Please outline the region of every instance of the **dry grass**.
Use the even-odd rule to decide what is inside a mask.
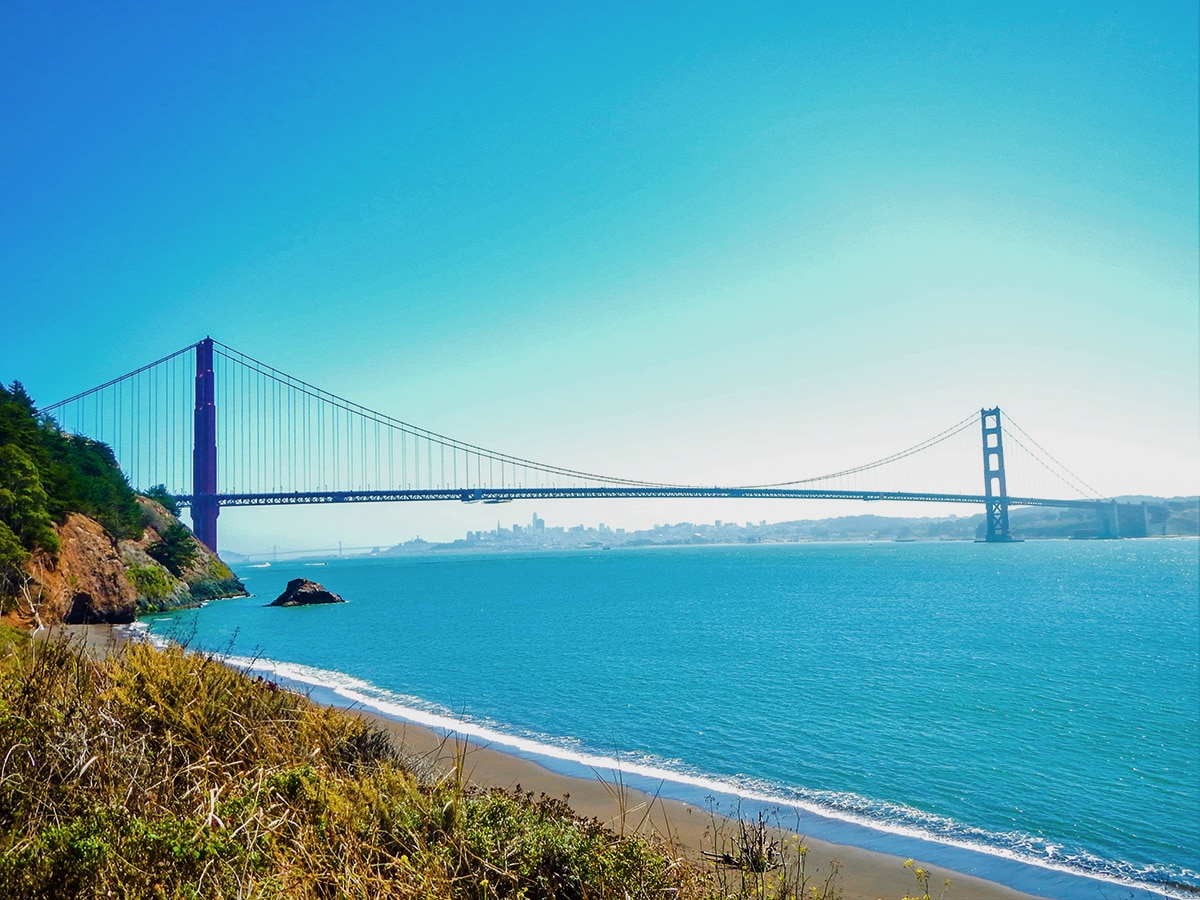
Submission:
[[[359,719],[239,674],[208,655],[134,645],[102,662],[56,643],[36,646],[19,642],[7,648],[0,685],[0,897],[254,898],[523,897],[698,897],[711,895],[706,876],[644,838],[619,836],[595,822],[578,819],[560,800],[474,790],[463,782],[461,767],[438,780],[418,779],[396,754],[386,735]]]

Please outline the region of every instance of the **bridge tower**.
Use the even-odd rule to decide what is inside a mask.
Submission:
[[[987,523],[986,542],[1009,542],[1013,540],[1009,528],[1008,504],[1003,452],[1001,418],[1000,408],[981,409],[981,418]]]
[[[196,345],[196,361],[193,462],[193,496],[191,511],[194,532],[197,538],[213,552],[217,552],[217,518],[220,510],[217,498],[217,457],[216,434],[215,379],[213,365],[213,339],[207,337]]]

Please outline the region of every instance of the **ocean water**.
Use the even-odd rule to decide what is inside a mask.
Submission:
[[[768,808],[803,833],[921,858],[1052,897],[1196,896],[1200,891],[1200,544],[1195,539],[1105,542],[800,544],[345,560],[237,568],[253,595],[149,620],[150,632],[230,655],[334,702],[357,702],[397,716],[473,734],[566,771],[619,767],[626,781],[726,811]],[[299,576],[318,580],[350,601],[343,605],[287,609],[264,606]]]

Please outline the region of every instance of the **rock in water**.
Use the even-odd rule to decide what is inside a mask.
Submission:
[[[306,605],[345,602],[342,597],[325,589],[322,585],[303,578],[296,578],[289,582],[284,592],[269,605],[273,606],[290,607]]]

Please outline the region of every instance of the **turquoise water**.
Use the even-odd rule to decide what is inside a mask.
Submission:
[[[330,698],[361,701],[388,712],[480,733],[566,767],[597,756],[619,759],[621,768],[683,799],[795,804],[803,832],[924,858],[1052,896],[1138,896],[1120,883],[1187,897],[1200,890],[1200,548],[1194,539],[1108,542],[806,544],[332,561],[320,567],[298,563],[237,570],[255,596],[150,620],[154,634],[186,634],[194,646],[229,652]],[[320,581],[351,601],[344,605],[290,609],[263,606],[298,575]]]

